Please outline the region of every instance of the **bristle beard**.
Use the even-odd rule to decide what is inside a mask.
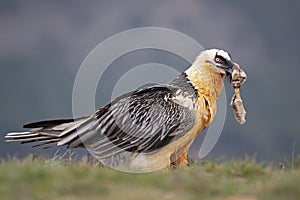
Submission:
[[[232,78],[231,73],[230,73],[226,71],[226,82],[227,80],[230,84],[232,82]]]

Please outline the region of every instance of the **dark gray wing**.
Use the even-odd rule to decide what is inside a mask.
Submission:
[[[16,141],[24,143],[35,142],[40,142],[35,146],[54,144],[59,145],[66,145],[71,148],[84,146],[89,147],[97,154],[98,158],[105,158],[123,152],[143,152],[147,153],[155,151],[184,135],[195,125],[195,118],[193,110],[188,106],[181,106],[185,104],[180,104],[180,98],[184,97],[188,101],[197,99],[197,92],[188,81],[184,73],[167,84],[153,86],[126,94],[118,98],[111,103],[103,107],[89,117],[84,117],[76,119],[62,120],[53,120],[33,123],[23,126],[26,128],[33,128],[27,132],[9,133],[5,136],[6,141]]]
[[[111,103],[97,111],[94,116],[87,121],[85,126],[81,126],[77,127],[77,137],[71,137],[60,142],[61,145],[68,144],[69,148],[83,145],[91,147],[97,153],[98,157],[105,157],[110,155],[119,151],[142,152],[153,152],[182,136],[192,128],[195,122],[195,119],[193,111],[176,103],[171,100],[175,95],[176,91],[168,86],[159,85],[129,93],[120,97]]]

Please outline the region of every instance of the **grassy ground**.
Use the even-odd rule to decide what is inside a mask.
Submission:
[[[260,165],[251,160],[247,159],[243,161],[230,161],[223,163],[204,162],[197,164],[192,164],[184,169],[167,172],[157,172],[145,174],[129,174],[105,168],[90,165],[82,162],[74,164],[61,160],[48,160],[44,161],[28,159],[24,161],[13,160],[0,163],[0,199],[92,199],[170,199],[174,200],[181,199],[217,199],[234,200],[243,199],[247,200],[264,199],[300,199],[300,168],[298,170],[295,162],[288,166],[274,167]]]

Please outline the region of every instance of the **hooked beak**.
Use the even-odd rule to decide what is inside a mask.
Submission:
[[[239,71],[240,69],[239,65],[236,63],[230,60],[231,61],[227,61],[226,64],[222,65],[217,65],[217,67],[218,67],[225,70],[226,76],[229,80],[231,83],[232,79],[232,78],[234,70],[235,70]]]
[[[227,75],[231,75],[233,71],[233,68],[228,67],[224,67],[226,68],[223,68],[226,72]]]
[[[213,61],[206,61],[208,62],[214,66],[218,68],[220,68],[224,70],[226,74],[227,78],[228,76],[230,79],[234,69],[240,69],[239,65],[236,63],[230,60],[226,61],[227,62],[220,64],[221,63],[217,63]]]
[[[217,67],[225,70],[227,76],[231,76],[232,73],[234,69],[238,67],[239,68],[238,64],[233,62],[234,61],[228,61],[224,64],[221,64],[215,63],[216,68]]]

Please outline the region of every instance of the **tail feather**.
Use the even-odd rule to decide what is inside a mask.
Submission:
[[[90,123],[90,122],[93,118],[94,117],[89,117],[87,118],[83,118],[85,119],[78,120],[73,123],[72,124],[72,125],[68,127],[63,131],[59,134],[59,138],[60,137],[64,136],[69,135],[77,131],[78,132],[80,128],[85,127],[85,125]]]
[[[85,134],[89,137],[93,135],[91,131],[90,130],[90,125],[92,125],[97,119],[93,118],[95,117],[91,117],[87,119],[79,124],[75,124],[77,125],[72,129],[68,130],[67,132],[61,133],[62,134],[60,135],[65,137],[60,141],[58,142],[58,146],[64,145],[68,144],[69,145],[75,141],[77,141],[78,145],[81,143],[79,138],[83,137],[84,134],[89,132],[89,134]],[[72,148],[76,146],[72,145]]]
[[[48,120],[35,122],[23,125],[23,128],[31,128],[48,127],[52,127],[56,126],[60,124],[64,124],[72,122],[74,122],[74,119],[60,119],[56,120]]]
[[[4,137],[7,138],[14,138],[25,137],[31,135],[39,135],[37,133],[27,132],[29,131],[25,132],[13,132],[9,133]]]
[[[63,145],[67,145],[69,140],[70,141],[75,138],[82,132],[81,129],[86,127],[88,127],[84,125],[92,118],[90,117],[82,117],[84,118],[79,118],[75,120],[73,119],[51,120],[36,122],[24,125],[23,127],[28,128],[32,128],[28,131],[22,132],[13,132],[5,134],[5,142],[19,142],[23,144],[28,143],[37,142],[33,147],[42,146],[50,144],[54,144],[58,146]]]
[[[27,136],[29,137],[17,138],[7,139],[6,142],[28,142],[26,141],[30,142],[34,142],[41,141],[49,139],[49,137],[41,136],[35,136],[37,137],[31,136]]]
[[[32,146],[32,148],[39,147],[40,146],[44,146],[44,150],[45,148],[49,148],[49,146],[46,146],[44,145],[53,144],[59,141],[59,139],[57,138],[53,139],[46,140],[48,141],[46,142],[41,142],[37,144]]]

